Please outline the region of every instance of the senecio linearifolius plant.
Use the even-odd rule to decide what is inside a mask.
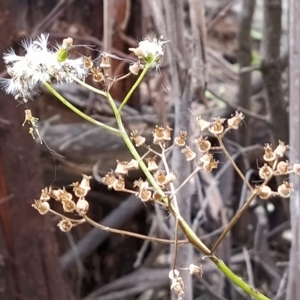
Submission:
[[[40,198],[34,201],[33,207],[42,215],[51,213],[59,217],[58,227],[65,233],[74,227],[86,222],[100,229],[111,232],[168,244],[172,244],[176,247],[181,244],[188,242],[192,244],[217,266],[231,281],[247,293],[257,299],[270,299],[253,288],[231,271],[215,253],[218,246],[252,201],[258,197],[266,201],[276,194],[284,198],[288,198],[292,190],[292,185],[285,180],[275,192],[267,185],[274,176],[293,174],[300,175],[300,164],[291,164],[283,158],[288,147],[282,140],[274,150],[271,145],[266,144],[264,148],[265,152],[263,156],[264,164],[259,170],[259,175],[262,181],[259,185],[253,186],[241,172],[224,146],[223,139],[228,131],[237,130],[244,118],[243,114],[237,111],[230,119],[218,118],[210,122],[198,116],[194,117],[195,121],[203,133],[208,133],[216,137],[218,145],[213,147],[206,136],[201,136],[194,141],[197,148],[186,145],[187,131],[181,131],[179,136],[172,138],[172,128],[157,125],[153,130],[152,145],[148,145],[145,137],[135,130],[128,134],[124,128],[121,116],[122,108],[126,105],[135,89],[138,87],[145,75],[150,69],[159,67],[164,55],[165,42],[160,39],[146,39],[140,42],[136,48],[129,48],[138,59],[129,64],[128,74],[117,77],[110,77],[110,60],[116,56],[102,52],[100,66],[95,66],[94,61],[89,57],[81,56],[77,58],[71,58],[68,51],[74,47],[72,38],[65,38],[62,43],[53,48],[48,45],[48,34],[41,34],[37,39],[23,41],[21,45],[25,51],[25,56],[18,56],[12,49],[2,55],[10,78],[2,78],[0,83],[4,91],[27,105],[28,100],[34,98],[42,87],[47,88],[54,96],[82,118],[98,126],[122,137],[133,158],[129,161],[118,161],[115,170],[106,174],[102,180],[110,189],[133,194],[144,202],[152,202],[168,210],[176,219],[187,240],[169,240],[146,236],[131,232],[106,227],[88,218],[89,204],[86,197],[90,190],[90,184],[91,176],[84,175],[81,181],[72,184],[73,192],[71,193],[64,188],[58,189],[51,187],[44,188],[41,192]],[[211,249],[206,246],[197,236],[181,216],[177,203],[177,192],[200,170],[210,172],[218,167],[218,163],[213,154],[216,150],[223,151],[225,155],[249,189],[249,196],[243,207],[235,215]],[[52,84],[57,82],[66,84],[77,83],[90,90],[106,97],[113,111],[117,125],[117,129],[100,122],[81,112],[56,91]],[[180,147],[187,161],[194,163],[194,169],[185,181],[175,188],[173,183],[176,177],[176,170],[170,170],[165,155],[175,147]],[[172,291],[178,295],[178,300],[184,296],[184,284],[179,270],[202,276],[202,267],[191,262],[187,262],[187,266],[174,266],[169,274]],[[109,91],[114,82],[124,79],[131,75],[137,76],[137,80],[118,108]],[[29,123],[29,131],[33,136],[38,135],[38,119],[32,116],[31,109],[25,108],[25,122]],[[139,179],[134,182],[133,188],[126,187],[125,178],[130,171],[140,169],[144,173],[146,180]],[[50,208],[50,199],[60,202],[65,213],[74,213],[73,219]],[[104,89],[97,89],[83,82],[86,77],[91,77],[93,81],[101,83]],[[141,146],[147,151],[142,157],[137,150]],[[161,167],[157,164],[157,160],[161,160]]]

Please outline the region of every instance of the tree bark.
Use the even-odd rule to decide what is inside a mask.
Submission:
[[[290,118],[289,128],[290,138],[290,161],[293,163],[300,161],[300,141],[299,137],[300,119],[300,5],[299,1],[290,0],[289,3],[289,31],[289,68]],[[291,182],[293,183],[295,192],[291,194],[290,201],[291,227],[292,233],[292,246],[290,251],[289,272],[287,295],[286,299],[289,300],[300,299],[300,287],[299,283],[300,273],[300,230],[299,226],[300,222],[300,197],[299,193],[300,187],[300,176],[291,176]]]
[[[3,282],[0,292],[0,299],[47,300],[68,299],[57,256],[57,249],[49,219],[39,215],[31,206],[34,200],[39,196],[42,185],[41,167],[39,161],[39,154],[38,149],[27,130],[21,126],[24,116],[24,107],[20,105],[10,96],[4,95],[1,91],[0,112],[0,128],[0,197],[2,201],[0,207],[0,224],[1,228],[0,243],[3,260],[1,266],[1,272],[4,278],[0,278],[0,286]],[[0,0],[0,54],[11,45],[11,41],[15,35],[13,20],[14,16],[9,12],[7,0]],[[1,58],[0,67],[4,71],[4,66]]]

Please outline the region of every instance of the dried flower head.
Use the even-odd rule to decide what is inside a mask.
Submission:
[[[150,157],[146,158],[147,166],[147,167],[150,172],[154,172],[158,170],[158,166],[156,162],[157,157],[155,155],[154,157]]]
[[[60,188],[59,193],[60,201],[63,202],[67,201],[71,201],[73,197],[73,195],[65,190],[65,188],[61,189]]]
[[[51,196],[50,198],[50,192],[48,188],[47,187],[43,189],[42,188],[41,193],[40,200],[42,201],[46,201],[50,200]]]
[[[190,274],[195,275],[202,276],[203,274],[203,270],[202,265],[196,265],[192,263],[190,264],[188,269]]]
[[[131,74],[132,72],[132,74],[137,76],[138,75],[140,70],[143,68],[141,64],[139,63],[141,62],[137,62],[129,66],[129,70]]]
[[[161,202],[163,197],[160,193],[156,192],[154,192],[152,196],[152,198],[154,201]]]
[[[265,152],[263,156],[263,159],[267,162],[271,162],[275,160],[276,158],[276,156],[270,144],[265,144],[264,150]]]
[[[49,187],[49,196],[53,199],[57,201],[61,201],[60,198],[60,189],[54,189],[51,187]]]
[[[77,201],[76,206],[76,211],[80,216],[81,214],[81,216],[86,214],[89,208],[89,204],[87,200],[85,198],[81,198]]]
[[[161,126],[157,126],[156,124],[156,126],[152,133],[153,133],[153,142],[154,144],[158,144],[164,142],[165,134],[165,128]]]
[[[171,280],[171,290],[178,296],[178,300],[179,298],[180,300],[184,293],[184,288],[185,288],[183,280],[181,276],[180,275],[179,271],[176,269],[169,271],[169,277]]]
[[[94,64],[90,56],[88,57],[84,56],[83,59],[84,66],[86,69],[90,69],[92,68]]]
[[[234,116],[233,116],[227,120],[228,128],[237,130],[239,126],[244,119],[244,116],[242,112],[240,112],[236,111]]]
[[[265,179],[269,178],[273,175],[273,171],[271,167],[267,164],[265,162],[264,166],[259,169],[259,174],[260,178]]]
[[[291,167],[288,161],[284,162],[285,161],[281,161],[277,164],[276,171],[279,172],[277,173],[281,175],[285,174],[288,174],[291,168]]]
[[[203,138],[202,136],[196,140],[197,145],[200,152],[204,153],[208,152],[211,148],[211,144],[209,140],[207,140],[207,137],[205,137]]]
[[[289,145],[285,145],[285,143],[279,140],[279,144],[278,145],[274,151],[274,153],[278,156],[276,157],[282,158],[284,155],[287,149],[289,149]]]
[[[185,147],[185,148],[180,151],[185,155],[187,161],[191,161],[191,160],[195,159],[196,155],[197,154],[193,151],[192,151],[190,147],[186,146]]]
[[[184,146],[186,141],[187,133],[186,131],[181,131],[179,136],[175,138],[175,140],[174,141],[176,145],[180,146]]]
[[[116,183],[118,180],[119,179],[115,176],[114,172],[110,171],[112,172],[107,173],[102,179],[104,183],[108,186],[109,189],[113,188],[113,187]]]
[[[195,118],[196,123],[200,126],[200,130],[203,131],[208,130],[211,125],[211,123],[201,118],[203,117],[199,116]]]
[[[137,170],[139,169],[139,165],[137,160],[133,159],[132,159],[126,164],[126,168],[128,171],[133,170]]]
[[[140,42],[139,43],[137,48],[129,48],[129,50],[134,52],[134,53],[138,58],[143,60],[148,63],[155,64],[157,64],[161,62],[163,58],[164,54],[164,44],[168,42],[166,41],[162,41],[162,37],[159,39],[155,38],[151,39],[146,39]]]
[[[158,170],[154,175],[154,177],[157,182],[160,186],[164,186],[167,182],[167,180],[165,172],[162,170]]]
[[[217,168],[219,163],[220,162],[212,158],[210,161],[205,161],[203,164],[203,169],[208,172],[211,172],[212,170]]]
[[[291,188],[293,187],[292,183],[286,182],[288,181],[283,181],[283,183],[278,187],[277,191],[279,195],[283,198],[287,198],[291,196],[290,195],[293,189]]]
[[[107,53],[103,52],[102,55],[101,61],[100,64],[100,68],[105,69],[109,69],[111,67],[109,55],[108,57]]]
[[[123,177],[119,176],[118,180],[114,182],[113,186],[114,190],[119,191],[123,191],[125,188],[125,181]]]
[[[67,219],[63,218],[65,219],[60,220],[58,224],[57,225],[60,229],[61,231],[65,232],[70,231],[73,226],[72,222],[68,219]]]
[[[42,215],[46,214],[49,211],[50,207],[50,206],[48,202],[46,202],[39,200],[34,200],[34,204],[32,204],[33,209],[34,208]]]
[[[71,39],[65,39],[62,45],[58,45],[56,50],[48,48],[48,34],[42,34],[34,40],[27,40],[22,42],[21,44],[25,51],[25,56],[17,56],[12,48],[4,54],[3,58],[7,68],[7,71],[11,78],[2,78],[0,84],[7,94],[11,94],[17,98],[30,99],[37,94],[40,88],[44,83],[53,81],[54,80],[64,83],[69,83],[74,81],[73,77],[77,77],[79,79],[84,79],[87,74],[87,70],[84,66],[83,58],[72,59],[68,58],[68,46],[71,42]]]
[[[217,118],[212,124],[210,128],[209,129],[210,132],[215,135],[219,135],[223,133],[224,129],[223,123],[224,123],[226,119],[222,118]]]
[[[96,82],[103,82],[105,81],[105,77],[100,68],[98,67],[94,67],[90,69],[90,71],[92,75],[93,80]]]
[[[258,195],[261,199],[265,200],[269,199],[272,195],[272,191],[270,187],[268,186],[260,186],[256,188],[258,189]]]
[[[119,175],[127,175],[128,173],[127,164],[129,163],[126,161],[122,161],[116,160],[117,162],[117,166],[115,170],[115,173]]]
[[[137,130],[134,130],[134,131],[130,133],[131,139],[134,143],[136,147],[140,147],[141,146],[145,143],[146,139],[146,138],[140,135],[139,134]]]
[[[68,201],[62,201],[63,210],[66,212],[70,212],[69,213],[74,211],[75,210],[75,206],[76,206],[74,201],[70,200],[66,200]]]

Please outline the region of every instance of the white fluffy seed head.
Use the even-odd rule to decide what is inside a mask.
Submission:
[[[11,94],[17,98],[20,97],[28,99],[32,98],[39,90],[39,89],[45,82],[49,82],[53,80],[59,81],[61,83],[70,83],[74,81],[73,76],[83,80],[86,75],[87,77],[88,70],[84,66],[83,58],[72,59],[68,58],[61,62],[58,61],[56,53],[59,51],[62,46],[58,46],[56,51],[48,48],[48,34],[42,34],[34,40],[23,40],[21,44],[25,51],[25,56],[17,56],[12,48],[3,54],[3,58],[7,68],[8,74],[12,77],[9,79],[5,78],[0,80],[0,86],[6,93]]]

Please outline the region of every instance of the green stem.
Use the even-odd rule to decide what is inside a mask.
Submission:
[[[154,63],[147,63],[144,68],[142,72],[134,84],[131,88],[130,90],[125,97],[121,104],[119,108],[119,111],[120,113],[124,105],[126,105],[131,96],[135,90],[139,85],[146,74],[153,64]]]
[[[120,133],[118,129],[114,128],[96,120],[87,115],[78,109],[74,106],[67,100],[61,95],[48,83],[44,83],[44,86],[59,100],[70,109],[75,113],[84,119],[91,123],[111,132],[115,134],[120,135]]]

